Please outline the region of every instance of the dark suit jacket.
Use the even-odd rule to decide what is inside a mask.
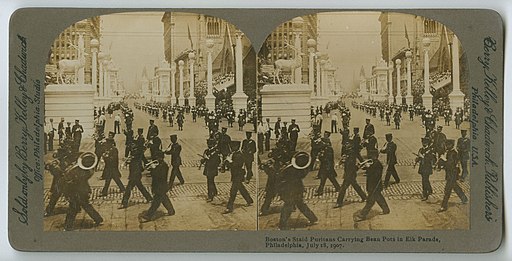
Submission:
[[[363,133],[363,138],[366,139],[372,134],[375,134],[375,130],[373,125],[371,123],[366,125],[365,126]]]
[[[364,168],[362,169],[366,169],[367,178],[367,182],[366,183],[368,195],[370,196],[374,193],[378,191],[382,191],[382,178],[383,166],[379,160],[373,160],[373,164],[369,167],[368,168]]]
[[[152,181],[152,190],[153,194],[164,194],[167,192],[168,188],[167,181],[169,166],[163,161],[161,161],[156,168],[155,168],[151,171]]]
[[[243,154],[239,151],[232,153],[232,163],[230,164],[231,174],[231,181],[234,182],[240,182],[244,181],[245,173],[245,171],[243,167],[244,161]]]
[[[155,125],[151,126],[149,126],[148,129],[147,135],[146,139],[150,139],[148,138],[152,136],[157,136],[159,133],[158,127]]]
[[[170,155],[171,155],[171,165],[174,166],[180,166],[182,163],[181,155],[180,155],[182,148],[180,144],[176,142],[177,143],[172,143],[170,147],[170,150],[166,151],[165,154]]]
[[[458,153],[453,149],[446,152],[446,158],[447,160],[445,165],[446,177],[445,175],[446,180],[456,180],[457,178],[458,173],[457,173]]]
[[[334,167],[334,152],[332,147],[328,146],[323,149],[323,156],[319,158],[321,163],[320,165],[319,172],[319,176],[323,176],[327,177],[332,176],[336,176],[336,173]]]
[[[218,175],[218,168],[221,161],[219,155],[217,148],[215,152],[210,152],[210,149],[206,149],[203,154],[204,156],[209,155],[209,159],[207,160],[206,160],[204,169],[203,174],[204,176],[213,177]]]
[[[396,152],[397,147],[395,143],[393,141],[389,142],[388,141],[386,148],[379,151],[382,153],[386,153],[387,157],[387,164],[389,165],[393,165],[397,163]]]
[[[254,140],[250,139],[244,139],[242,143],[242,152],[244,155],[246,160],[254,160],[254,154],[256,151],[256,144]]]

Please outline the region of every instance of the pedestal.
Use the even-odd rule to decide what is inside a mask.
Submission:
[[[282,121],[290,123],[292,118],[295,119],[301,130],[300,135],[305,136],[310,133],[311,125],[310,114],[311,94],[311,90],[307,84],[271,84],[263,86],[260,92],[262,103],[262,119],[269,118],[274,121],[279,117],[281,117]],[[321,99],[314,99],[317,101],[327,101],[327,98],[317,97]],[[326,105],[324,102],[322,106]]]
[[[422,97],[423,105],[424,106],[425,110],[432,110],[432,103],[433,97],[429,92],[428,94],[424,94]]]
[[[462,109],[464,109],[464,94],[459,90],[455,90],[453,92],[449,94],[450,104],[450,108],[451,108],[454,113],[459,106]]]
[[[413,97],[412,95],[408,95],[406,96],[405,97],[407,106],[408,105],[413,105],[414,101],[413,102]]]
[[[205,98],[206,106],[207,107],[209,111],[213,111],[215,108],[215,97],[212,93],[211,95],[207,95]]]
[[[388,104],[390,104],[390,105],[394,103],[394,97],[391,95],[387,95],[388,97]]]
[[[180,96],[179,98],[178,96],[178,105],[180,106],[184,106],[185,104],[185,98]]]
[[[188,104],[190,107],[195,106],[196,106],[196,98],[194,97],[189,97],[188,100]]]
[[[45,91],[45,118],[54,118],[54,122],[59,122],[62,116],[65,122],[71,122],[74,126],[74,121],[78,119],[84,130],[83,137],[87,137],[94,132],[94,101],[95,103],[94,95],[95,91],[91,84],[54,84],[46,86]]]
[[[235,93],[232,97],[234,111],[238,113],[240,109],[242,109],[246,110],[247,108],[247,100],[248,96],[243,93]]]
[[[95,107],[101,107],[105,106],[106,107],[112,102],[112,98],[108,97],[94,97],[94,101],[93,102]]]

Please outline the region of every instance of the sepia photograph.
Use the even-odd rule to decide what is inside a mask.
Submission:
[[[258,54],[258,92],[259,112],[258,139],[259,145],[258,230],[470,230],[470,174],[468,162],[470,158],[470,110],[469,75],[466,55],[458,36],[442,23],[422,16],[389,12],[323,12],[293,18],[277,27],[266,39]]]
[[[248,38],[233,24],[216,17],[195,13],[167,12],[132,12],[96,16],[73,23],[59,34],[48,51],[45,82],[44,163],[44,231],[94,231],[255,230],[257,226],[256,161],[256,54]]]

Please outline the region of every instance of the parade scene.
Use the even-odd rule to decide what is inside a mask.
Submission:
[[[247,37],[233,25],[219,18],[200,14],[168,12],[147,12],[143,13],[121,13],[85,19],[70,26],[59,35],[51,47],[46,68],[45,105],[45,119],[44,231],[160,231],[183,230],[255,230],[257,222],[257,150],[256,139],[257,117],[256,88],[256,55]]]
[[[376,12],[331,12],[297,17],[279,26],[267,38],[258,54],[258,97],[261,107],[257,131],[259,176],[258,191],[258,230],[437,230],[470,229],[470,179],[469,166],[470,148],[468,76],[464,50],[456,35],[440,22],[424,17],[398,13]]]

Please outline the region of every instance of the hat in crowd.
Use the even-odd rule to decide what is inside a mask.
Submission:
[[[384,137],[389,138],[387,137],[392,138],[392,133],[388,133],[384,135],[386,136]]]
[[[370,121],[370,118],[366,118],[366,121]]]
[[[246,131],[246,136],[247,134],[252,135],[252,131]]]
[[[453,139],[447,139],[446,142],[446,146],[454,146],[455,142],[455,140]]]
[[[296,119],[292,118],[291,121],[296,121]]]
[[[75,119],[75,122],[79,122],[79,119]]]
[[[353,131],[354,129],[354,132],[358,132],[359,131],[359,127],[354,127]]]
[[[149,122],[154,122],[154,119],[150,119]]]
[[[324,131],[324,135],[330,136],[331,132],[327,131]]]
[[[142,133],[143,132],[143,128],[138,128],[137,131]]]
[[[437,128],[438,130],[442,130],[443,128],[443,126],[439,125]]]
[[[172,134],[171,133],[170,138],[176,137],[174,138],[177,138],[177,134]]]
[[[240,141],[236,141],[232,140],[230,144],[230,149],[231,147],[232,151],[238,151],[240,148],[241,143]]]
[[[222,127],[222,130],[227,130],[227,127]]]
[[[461,134],[467,134],[467,130],[465,129],[461,129]]]

